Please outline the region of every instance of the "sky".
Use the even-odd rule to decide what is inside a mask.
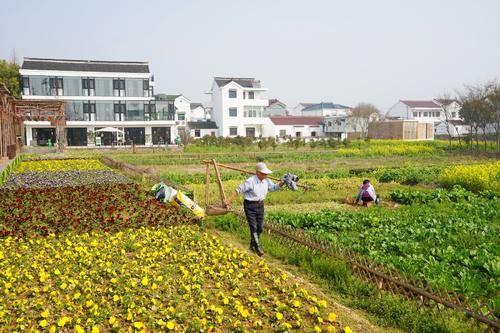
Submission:
[[[267,98],[279,98],[291,109],[300,102],[331,102],[353,106],[361,102],[372,103],[384,112],[401,99],[430,99],[447,94],[454,95],[466,85],[473,85],[500,78],[500,0],[358,0],[346,1],[216,0],[149,1],[113,0],[32,0],[14,1],[0,0],[0,59],[12,60],[14,55],[21,64],[23,57],[99,60],[148,61],[155,78],[155,93],[182,94],[194,102],[205,102],[214,76],[255,77],[268,89]]]

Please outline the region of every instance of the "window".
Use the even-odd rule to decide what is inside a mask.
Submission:
[[[167,120],[175,120],[175,109],[174,102],[169,102],[168,105]]]
[[[113,95],[116,97],[121,97],[125,96],[125,80],[123,79],[114,79],[113,82]]]
[[[85,102],[83,104],[83,108],[84,120],[89,121],[95,121],[96,119],[96,105],[95,103]]]
[[[144,115],[145,121],[157,120],[156,112],[155,108],[155,104],[151,102],[152,103],[145,103],[144,106]]]
[[[246,128],[246,137],[250,137],[255,138],[255,128],[253,127],[248,127],[250,128]]]
[[[436,118],[437,117],[440,117],[440,112],[439,111],[435,113]]]
[[[249,91],[248,94],[248,98],[250,99],[254,99],[254,92],[253,91]]]
[[[200,136],[201,138],[201,133],[200,129],[195,129],[195,137],[199,138]]]
[[[22,87],[23,95],[30,95],[30,86],[29,77],[23,77],[22,82]]]
[[[237,117],[237,108],[229,108],[229,117]]]
[[[229,135],[232,136],[237,136],[237,127],[230,127],[229,130]]]
[[[422,117],[422,112],[419,112],[419,117]]]
[[[428,116],[428,112],[424,112],[424,117],[427,117]]]
[[[184,121],[185,119],[185,113],[178,113],[178,120],[180,121]]]
[[[243,95],[243,99],[246,99],[246,93],[244,90]]]
[[[146,97],[152,97],[153,95],[153,87],[150,87],[149,82],[149,80],[143,80],[143,96]]]
[[[125,120],[126,108],[126,104],[124,103],[117,103],[115,104],[114,105],[114,120],[117,121],[123,121]]]
[[[414,118],[418,117],[418,112],[413,112],[413,116]]]
[[[301,133],[302,132],[296,132],[295,135],[298,139],[299,138],[302,136]]]
[[[330,121],[328,121],[328,126],[331,127],[332,126],[332,122]]]
[[[50,90],[50,94],[53,96],[62,96],[63,94],[63,79],[61,78],[50,78],[49,81]]]
[[[229,90],[229,98],[237,98],[237,91],[235,90]]]
[[[317,136],[317,132],[316,131],[312,131],[311,133],[311,137],[316,137]]]
[[[286,130],[280,130],[279,133],[279,137],[283,138],[286,137]]]
[[[452,112],[452,118],[455,118],[456,116],[456,112]]]
[[[82,80],[83,96],[95,96],[95,81],[94,79],[84,78]]]

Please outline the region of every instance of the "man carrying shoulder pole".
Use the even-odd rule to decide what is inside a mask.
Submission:
[[[250,249],[260,256],[264,255],[259,241],[259,237],[263,230],[264,214],[264,201],[268,192],[273,192],[279,190],[284,185],[285,181],[283,180],[276,184],[266,177],[273,172],[262,162],[256,163],[256,171],[255,175],[249,178],[243,183],[237,187],[235,191],[223,202],[228,209],[231,205],[231,203],[241,192],[244,197],[244,210],[249,225],[251,238]]]

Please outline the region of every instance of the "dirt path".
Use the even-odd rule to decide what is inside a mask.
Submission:
[[[306,287],[312,294],[328,301],[328,303],[332,305],[336,313],[344,326],[350,326],[353,331],[358,333],[379,332],[399,333],[400,331],[396,329],[382,328],[373,324],[367,317],[369,316],[361,311],[352,309],[340,304],[334,299],[334,295],[330,292],[322,290],[319,286],[311,282],[299,271],[297,267],[289,265],[284,265],[281,261],[265,255],[264,259],[274,267],[286,272],[296,280]],[[256,255],[249,251],[247,246],[243,244],[233,235],[229,233],[214,229],[206,230],[215,235],[225,242],[233,245],[233,246],[241,251],[246,251],[251,254]]]

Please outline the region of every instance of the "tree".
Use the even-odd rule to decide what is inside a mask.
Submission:
[[[444,122],[448,136],[450,149],[451,147],[451,143],[453,134],[453,130],[451,108],[453,103],[453,99],[451,99],[449,95],[445,93],[443,96],[435,100],[440,104],[442,111],[444,115]],[[460,143],[460,135],[458,132],[458,138]]]
[[[15,98],[20,98],[19,72],[19,66],[15,63],[11,63],[5,60],[0,60],[0,82],[5,84],[5,85],[10,92],[12,96],[17,97]]]
[[[459,97],[462,107],[459,114],[470,127],[469,143],[472,150],[472,144],[473,134],[475,139],[477,148],[479,148],[479,129],[482,129],[483,133],[483,137],[486,146],[486,128],[491,120],[490,114],[490,110],[487,103],[488,85],[481,84],[483,85],[471,86],[467,86],[464,93],[460,94]]]
[[[491,121],[491,125],[495,131],[496,137],[496,151],[500,153],[500,82],[495,80],[490,83],[486,99]]]
[[[368,134],[368,127],[371,122],[378,119],[380,116],[380,110],[376,108],[373,104],[365,103],[359,103],[356,107],[351,110],[351,113],[349,123],[355,128],[359,127],[361,131],[361,137],[366,138]]]

